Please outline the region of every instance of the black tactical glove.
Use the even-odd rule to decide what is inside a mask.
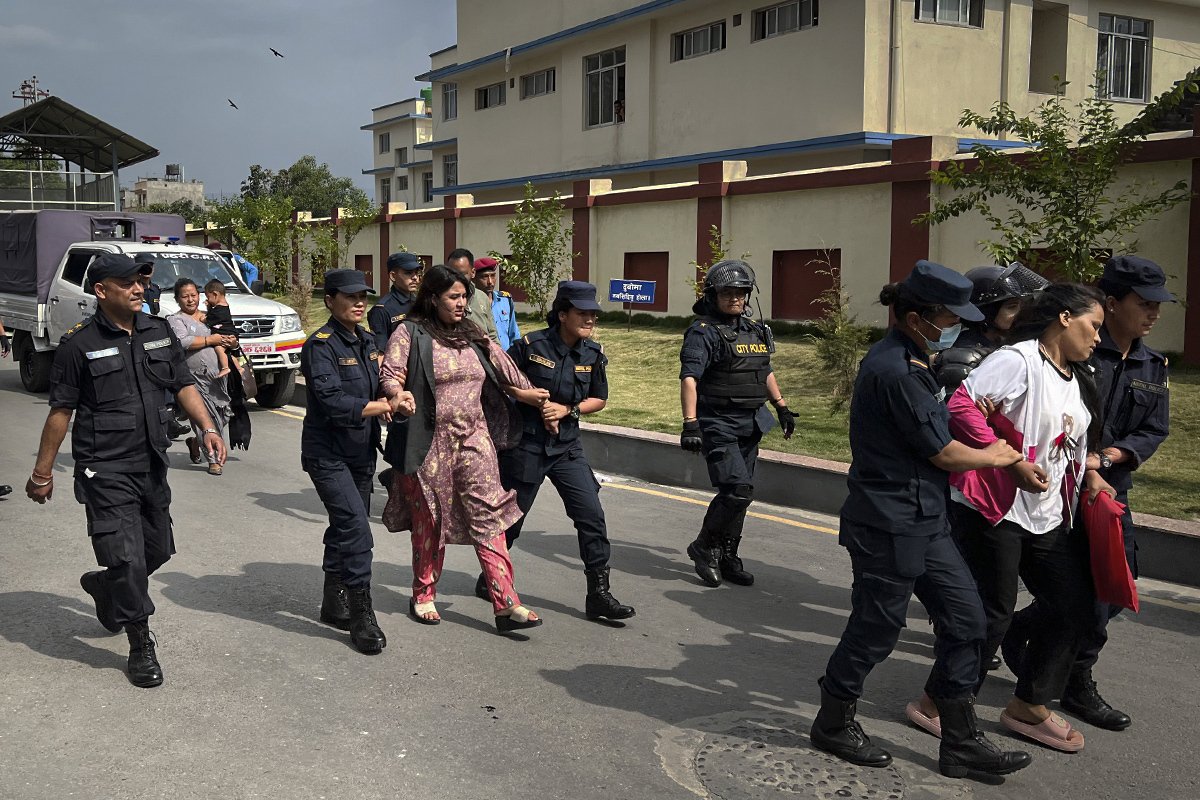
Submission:
[[[684,421],[682,432],[680,438],[680,444],[683,449],[690,452],[701,452],[703,443],[698,420]]]
[[[8,339],[6,335],[0,335],[0,357],[7,357],[11,351],[11,347]]]
[[[797,415],[785,406],[777,406],[776,411],[784,438],[789,439],[793,434],[795,430],[795,420]]]

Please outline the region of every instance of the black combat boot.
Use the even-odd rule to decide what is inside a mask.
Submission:
[[[126,624],[125,628],[130,647],[127,668],[128,677],[132,684],[141,688],[150,688],[160,686],[163,681],[163,674],[155,653],[155,643],[146,621]]]
[[[1003,751],[990,741],[978,730],[973,697],[954,699],[934,698],[940,717],[942,733],[939,760],[939,770],[946,777],[959,778],[966,777],[970,771],[993,775],[1005,775],[1022,769],[1030,764],[1032,759],[1028,753],[1020,751]]]
[[[83,574],[80,578],[81,587],[92,597],[95,605],[97,618],[106,630],[112,633],[119,633],[123,627],[115,621],[110,598],[106,584],[101,571],[91,571]]]
[[[325,571],[324,578],[323,599],[320,612],[320,621],[347,632],[350,628],[350,612],[348,596],[348,592],[339,575]]]
[[[892,763],[892,757],[888,752],[873,744],[855,719],[857,701],[842,701],[830,694],[824,687],[824,677],[819,682],[821,689],[821,707],[810,730],[810,740],[815,747],[856,765],[870,767],[885,767]]]
[[[1090,669],[1076,674],[1072,673],[1060,702],[1064,709],[1078,716],[1091,725],[1113,731],[1120,731],[1129,727],[1132,722],[1131,717],[1123,712],[1115,709],[1100,695]]]
[[[386,638],[378,625],[373,609],[369,585],[359,588],[347,588],[350,618],[349,628],[351,640],[355,647],[365,654],[377,654],[386,646]]]
[[[719,538],[713,534],[711,530],[703,526],[696,539],[687,546],[687,554],[693,561],[695,565],[695,572],[705,584],[711,587],[719,587],[722,582],[719,566],[723,548]]]
[[[611,620],[620,620],[632,617],[636,613],[633,607],[620,604],[610,592],[609,580],[610,568],[606,566],[592,570],[585,570],[587,585],[587,593],[585,601],[585,613],[588,619],[593,620],[603,618]]]
[[[754,578],[753,574],[746,571],[743,566],[743,562],[737,554],[741,539],[741,535],[727,538],[724,542],[719,563],[720,575],[728,582],[743,586],[749,586],[753,584]]]

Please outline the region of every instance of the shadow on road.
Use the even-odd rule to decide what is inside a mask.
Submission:
[[[0,636],[10,642],[23,645],[36,652],[54,659],[74,661],[94,669],[111,669],[123,673],[126,661],[125,642],[122,636],[118,653],[88,644],[87,639],[107,639],[115,637],[102,628],[95,617],[94,607],[80,599],[43,592],[29,591],[0,593]]]

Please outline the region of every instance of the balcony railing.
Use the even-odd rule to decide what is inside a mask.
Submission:
[[[72,210],[107,210],[117,208],[116,189],[113,173],[68,172],[33,170],[0,169],[0,210],[33,210],[54,208]]]

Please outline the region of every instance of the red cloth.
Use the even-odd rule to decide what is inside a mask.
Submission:
[[[1139,601],[1135,582],[1128,565],[1124,544],[1122,522],[1125,506],[1114,499],[1105,492],[1100,493],[1095,503],[1090,503],[1089,492],[1085,490],[1080,499],[1084,525],[1088,535],[1091,565],[1097,599],[1102,602],[1127,608],[1136,613],[1139,609]]]

